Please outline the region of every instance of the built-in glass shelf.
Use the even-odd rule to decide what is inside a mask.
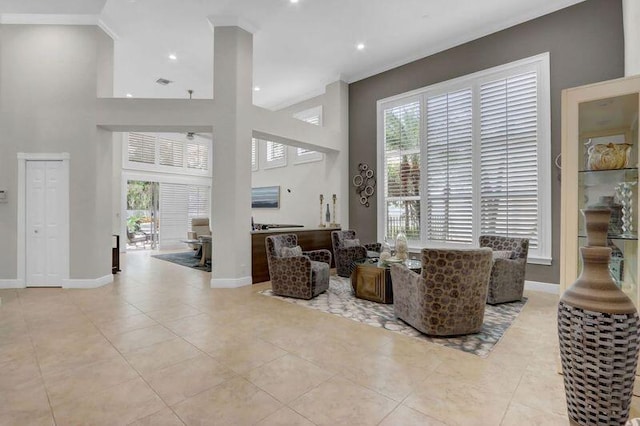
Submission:
[[[595,170],[579,170],[579,173],[592,174],[606,174],[623,172],[627,173],[631,173],[635,172],[637,177],[637,173],[638,169],[637,167],[628,167],[626,168],[617,169]]]
[[[627,235],[609,234],[606,239],[617,240],[636,241],[638,240],[638,236],[637,234],[631,235]],[[579,234],[578,237],[581,238],[586,238],[586,235],[582,234]]]

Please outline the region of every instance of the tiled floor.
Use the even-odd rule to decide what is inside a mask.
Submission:
[[[210,274],[151,258],[145,252],[122,255],[123,269],[113,284],[94,290],[33,289],[0,291],[0,425],[205,425],[437,425],[567,425],[562,379],[555,371],[557,351],[555,328],[556,295],[531,292],[525,309],[487,359],[430,344],[257,294],[269,284],[237,289],[209,289]],[[634,401],[633,414],[638,415],[638,402]]]

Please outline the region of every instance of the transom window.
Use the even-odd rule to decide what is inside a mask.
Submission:
[[[378,167],[384,173],[383,184],[379,186],[378,229],[380,237],[393,239],[401,231],[405,233],[413,247],[476,245],[480,234],[490,234],[530,238],[529,262],[551,264],[551,247],[549,81],[549,61],[547,53],[401,95],[378,102],[378,140],[380,156]]]

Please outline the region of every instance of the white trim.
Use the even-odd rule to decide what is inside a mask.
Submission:
[[[24,281],[22,281],[18,279],[0,279],[0,289],[12,289],[25,288],[25,286]]]
[[[246,276],[248,277],[232,278],[227,279],[221,278],[217,279],[213,278],[210,281],[210,288],[238,288],[250,285],[252,285],[252,276]]]
[[[549,257],[528,256],[527,263],[530,264],[535,264],[548,266],[552,265],[552,259],[553,258]]]
[[[63,280],[63,288],[72,289],[88,289],[100,287],[109,284],[113,282],[113,277],[112,273],[107,275],[93,279],[67,279]]]
[[[235,15],[219,15],[215,16],[210,16],[207,18],[210,25],[213,31],[217,27],[237,27],[242,29],[252,34],[256,33],[258,31],[258,27],[254,24],[250,22],[246,19]]]
[[[99,15],[85,14],[0,14],[0,24],[36,25],[99,25]]]
[[[543,292],[558,295],[560,287],[559,284],[541,282],[525,280],[525,290]]]
[[[26,153],[18,152],[17,155],[18,160],[37,161],[53,161],[70,160],[70,153]]]
[[[18,183],[17,206],[17,282],[22,283],[22,287],[26,287],[26,172],[26,161],[63,161],[63,166],[62,187],[66,196],[63,202],[63,210],[62,214],[64,231],[62,232],[63,238],[62,244],[66,253],[66,264],[62,266],[62,272],[61,277],[63,282],[69,278],[70,264],[70,207],[69,203],[70,197],[70,153],[29,153],[17,152],[18,166]]]
[[[110,37],[113,39],[111,40],[117,41],[119,40],[119,36],[101,19],[98,19],[97,25]]]

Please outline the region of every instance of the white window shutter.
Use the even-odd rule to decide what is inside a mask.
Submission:
[[[425,162],[426,180],[426,201],[427,215],[426,226],[427,240],[443,242],[472,243],[473,237],[473,135],[472,92],[470,88],[427,98],[426,106],[426,158]]]
[[[482,84],[480,88],[481,140],[481,233],[529,238],[530,249],[538,249],[538,167],[537,154],[538,150],[537,119],[537,77],[535,71]]]
[[[188,213],[188,205],[189,195],[187,189],[187,185],[180,184],[160,183],[159,216],[159,238],[160,248],[163,249],[182,246],[181,240],[186,238],[189,226]]]
[[[183,150],[184,144],[181,142],[163,138],[158,138],[159,150],[159,164],[162,166],[179,167],[183,167]]]
[[[258,166],[257,147],[258,143],[256,139],[252,137],[252,142],[251,161],[252,171],[256,171],[258,170]]]
[[[210,188],[209,186],[193,185],[189,185],[187,189],[188,193],[188,230],[191,231],[191,218],[209,217],[209,210]]]
[[[140,133],[132,133],[134,132],[128,134],[128,159],[130,162],[134,162],[150,164],[155,164],[155,155],[156,139],[154,136]]]
[[[209,153],[209,149],[208,145],[204,144],[196,143],[187,143],[187,168],[201,170],[208,170]]]
[[[383,114],[384,124],[384,141],[385,145],[384,158],[385,221],[385,238],[394,238],[401,230],[411,240],[420,240],[420,102],[414,101],[385,109]]]

